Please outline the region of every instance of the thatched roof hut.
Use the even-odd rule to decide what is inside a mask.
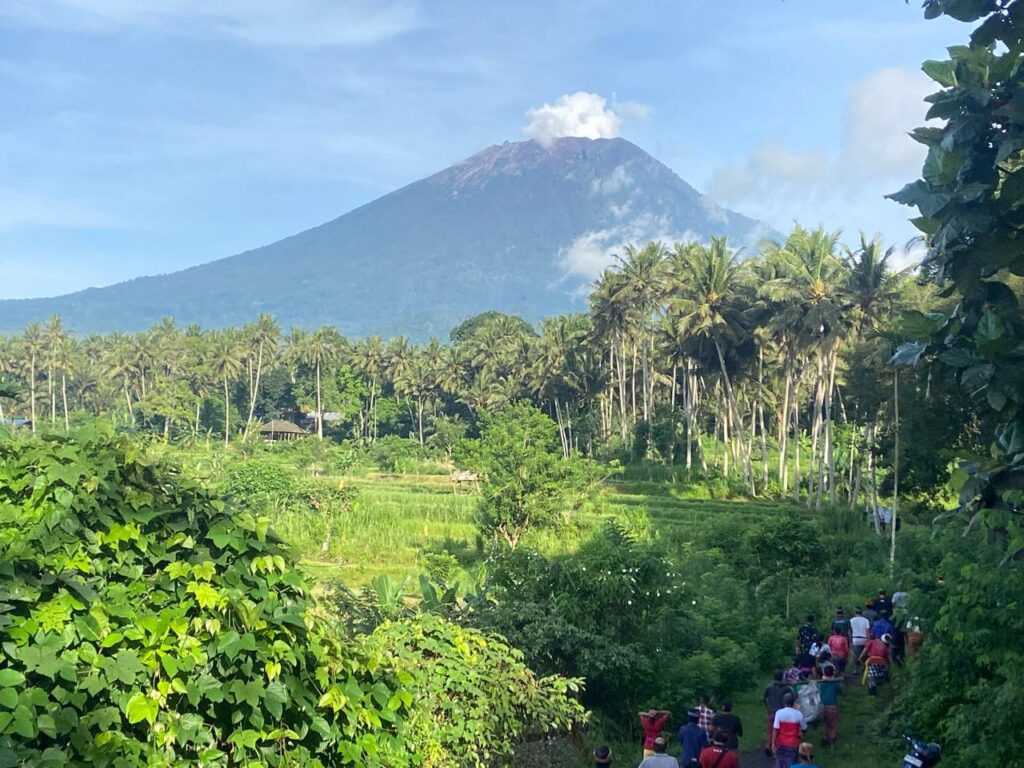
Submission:
[[[275,419],[261,425],[259,429],[259,434],[269,441],[286,440],[291,440],[309,433],[293,423],[283,420]]]

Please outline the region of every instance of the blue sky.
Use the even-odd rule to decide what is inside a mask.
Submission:
[[[919,3],[896,0],[672,0],[630,3],[590,0],[479,3],[445,0],[3,0],[0,9],[0,298],[44,296],[194,265],[256,247],[328,220],[495,143],[523,138],[527,124],[571,132],[590,114],[590,129],[631,139],[723,204],[786,230],[793,220],[843,229],[852,240],[861,228],[901,245],[912,233],[905,210],[880,198],[916,176],[922,152],[904,133],[922,119],[928,86],[919,63],[966,39],[967,29],[951,21],[923,21]]]

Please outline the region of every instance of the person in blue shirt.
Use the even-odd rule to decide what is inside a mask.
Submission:
[[[875,621],[872,625],[872,634],[875,639],[879,639],[886,635],[895,636],[896,630],[888,618],[882,616],[875,620]]]
[[[688,722],[678,730],[677,737],[681,745],[682,749],[679,759],[680,768],[692,768],[699,765],[699,758],[701,751],[709,744],[706,732],[699,725],[699,712],[695,707],[687,711]]]

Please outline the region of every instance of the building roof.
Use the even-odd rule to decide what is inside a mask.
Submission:
[[[265,423],[260,426],[259,431],[262,434],[306,434],[306,431],[294,424],[288,421],[275,419]]]

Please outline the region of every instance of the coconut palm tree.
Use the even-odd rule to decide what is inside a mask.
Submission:
[[[37,400],[36,392],[37,376],[37,364],[44,347],[44,338],[42,329],[38,323],[33,322],[26,326],[21,337],[20,344],[22,352],[27,359],[28,365],[28,377],[31,425],[32,433],[36,431],[37,414],[36,410]]]
[[[222,383],[224,400],[224,441],[227,446],[230,440],[230,401],[229,384],[239,376],[244,369],[242,346],[237,330],[230,327],[222,331],[213,331],[210,336],[209,357],[209,363],[211,371]]]
[[[342,343],[340,337],[334,329],[329,327],[321,327],[307,338],[304,348],[303,355],[304,362],[314,370],[316,393],[316,414],[317,434],[319,439],[323,441],[323,412],[321,378],[323,368],[328,365],[337,361],[342,351]]]
[[[733,384],[729,372],[724,351],[724,346],[746,332],[742,315],[744,307],[740,299],[744,271],[737,252],[730,249],[726,238],[713,237],[709,246],[677,246],[674,259],[681,274],[676,277],[681,291],[672,298],[671,311],[674,317],[674,332],[678,335],[691,335],[705,338],[712,344],[718,361],[729,410],[729,417],[735,428],[741,446],[747,447],[743,422],[739,415]],[[743,451],[745,481],[754,493],[750,453],[748,448]]]
[[[254,379],[250,390],[249,407],[243,439],[248,438],[253,420],[255,407],[265,363],[275,355],[280,335],[280,328],[271,314],[262,313],[251,331],[249,339],[250,353],[255,361]]]

